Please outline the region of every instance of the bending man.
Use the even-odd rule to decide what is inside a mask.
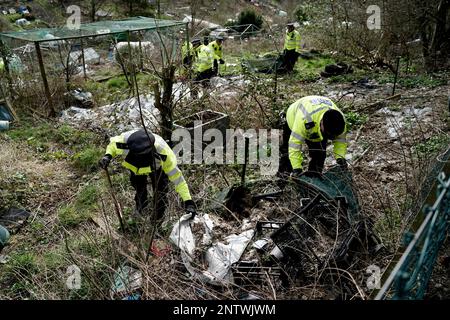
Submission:
[[[175,185],[175,189],[184,202],[186,210],[195,216],[195,205],[191,198],[190,191],[181,171],[177,165],[177,160],[175,154],[161,136],[149,132],[149,137],[143,129],[141,130],[130,131],[114,137],[110,139],[110,144],[107,146],[105,156],[101,159],[99,163],[102,168],[106,169],[113,157],[122,156],[124,160],[121,165],[130,170],[130,182],[136,192],[135,196],[136,210],[136,214],[144,214],[144,209],[148,206],[147,177],[150,174],[155,197],[157,197],[156,208],[156,215],[157,219],[163,218],[167,203],[168,179]]]

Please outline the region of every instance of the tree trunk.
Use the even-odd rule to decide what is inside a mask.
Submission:
[[[96,2],[95,0],[91,0],[91,21],[94,22],[95,22],[96,18]]]

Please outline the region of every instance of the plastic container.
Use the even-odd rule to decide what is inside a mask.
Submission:
[[[9,130],[10,124],[10,122],[8,121],[0,121],[0,131],[4,131]]]
[[[10,237],[10,235],[7,229],[0,225],[0,250],[6,245]]]

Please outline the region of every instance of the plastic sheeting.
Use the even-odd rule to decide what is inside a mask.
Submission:
[[[193,266],[193,257],[194,251],[197,247],[194,235],[192,231],[191,224],[202,224],[204,231],[202,241],[204,245],[210,243],[214,232],[214,225],[208,214],[201,216],[197,216],[193,221],[189,220],[191,215],[187,214],[180,218],[171,232],[170,239],[181,251],[181,256],[184,264],[189,273],[195,278],[208,283],[217,284],[231,281],[231,275],[230,271],[232,264],[238,262],[252,238],[254,234],[254,230],[246,230],[238,235],[232,234],[224,238],[222,242],[212,243],[206,251],[205,258],[208,266],[206,270],[200,270]]]

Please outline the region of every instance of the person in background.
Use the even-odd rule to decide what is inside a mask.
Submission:
[[[298,58],[301,51],[301,37],[299,33],[295,28],[294,23],[289,23],[287,26],[287,31],[285,35],[284,47],[283,56],[283,65],[284,69],[288,72],[292,72],[296,63]]]
[[[218,76],[218,71],[219,69],[218,64],[224,64],[225,62],[223,59],[223,51],[222,47],[224,38],[221,36],[217,36],[215,41],[209,43],[209,46],[213,52],[214,57],[213,66],[213,70],[214,76]]]

